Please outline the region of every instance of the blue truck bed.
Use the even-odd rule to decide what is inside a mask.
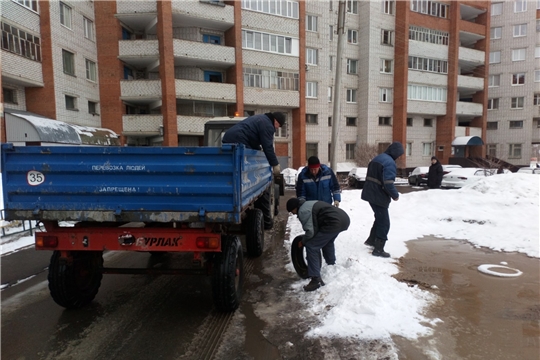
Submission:
[[[229,144],[218,147],[93,147],[71,146],[14,146],[10,144],[1,144],[1,162],[5,216],[7,220],[39,220],[117,222],[133,221],[142,222],[210,222],[237,224],[241,222],[241,213],[272,184],[272,172],[263,152],[247,149],[243,145]]]

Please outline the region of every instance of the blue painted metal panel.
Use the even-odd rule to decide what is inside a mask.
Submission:
[[[263,153],[237,145],[228,144],[221,147],[82,147],[78,146],[30,147],[14,147],[10,144],[2,144],[2,161],[4,206],[7,216],[18,219],[54,217],[58,220],[110,220],[111,213],[115,213],[118,219],[137,221],[191,221],[194,214],[204,214],[206,221],[240,223],[241,212],[267,188],[271,181],[271,170]],[[98,212],[107,212],[107,216],[100,217]]]

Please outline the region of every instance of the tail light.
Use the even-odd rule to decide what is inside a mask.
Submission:
[[[40,235],[36,234],[35,241],[36,246],[38,247],[53,248],[58,246],[58,240],[57,236],[47,235]]]
[[[220,242],[220,238],[218,237],[198,237],[196,240],[196,245],[198,248],[209,249],[215,249],[219,248]]]

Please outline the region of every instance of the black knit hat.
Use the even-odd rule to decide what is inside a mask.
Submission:
[[[431,160],[437,160],[438,162],[438,160],[434,155],[433,157],[432,155]]]
[[[292,198],[288,200],[286,206],[288,212],[292,212],[293,210],[298,208],[300,202],[298,198]]]
[[[280,125],[281,128],[284,124],[286,119],[284,114],[280,112],[273,112],[272,114],[274,118]]]

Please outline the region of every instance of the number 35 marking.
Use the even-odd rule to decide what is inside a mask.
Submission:
[[[30,186],[36,186],[42,184],[45,180],[45,175],[40,172],[33,170],[32,170],[27,173],[27,181]]]

